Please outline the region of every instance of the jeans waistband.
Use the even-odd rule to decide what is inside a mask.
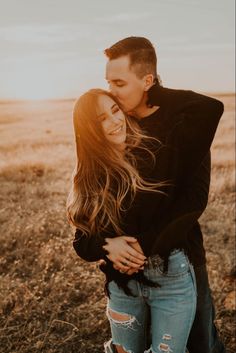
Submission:
[[[148,267],[153,268],[159,267],[163,262],[164,261],[159,254],[155,254],[150,256],[149,256],[146,261],[147,261],[146,263]],[[170,255],[173,255],[179,252],[181,250],[177,249],[173,249],[175,250],[171,251]]]

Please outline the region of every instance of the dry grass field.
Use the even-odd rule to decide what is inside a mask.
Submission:
[[[0,181],[1,185],[0,206],[0,242],[0,352],[5,353],[103,353],[103,341],[110,338],[109,327],[105,312],[106,302],[103,291],[104,276],[99,270],[96,263],[87,263],[77,257],[72,247],[73,234],[66,220],[65,205],[75,159],[72,126],[72,117],[73,99],[63,101],[31,102],[0,102]],[[216,323],[229,353],[236,352],[235,331],[235,286],[236,270],[234,263],[235,172],[234,140],[235,134],[234,118],[235,102],[234,95],[218,95],[225,105],[225,111],[219,125],[212,149],[212,179],[208,207],[200,221],[204,233],[211,287],[216,306]]]

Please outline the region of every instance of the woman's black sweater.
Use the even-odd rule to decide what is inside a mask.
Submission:
[[[149,105],[160,107],[156,112],[137,121],[142,130],[148,135],[157,138],[159,142],[146,142],[146,146],[156,155],[156,162],[154,166],[151,157],[146,151],[136,148],[131,151],[137,159],[137,167],[141,176],[145,179],[151,181],[169,181],[169,185],[161,189],[166,194],[145,192],[138,192],[131,206],[123,215],[122,229],[125,235],[133,236],[137,238],[146,256],[158,254],[167,261],[170,253],[173,249],[180,248],[185,250],[194,266],[202,265],[205,261],[205,255],[201,230],[198,220],[205,209],[207,204],[210,180],[210,148],[221,116],[223,112],[223,104],[218,100],[190,91],[169,89],[154,84],[149,93]],[[128,293],[126,285],[131,278],[146,282],[142,271],[131,276],[122,274],[114,269],[111,262],[106,256],[107,252],[102,246],[106,244],[105,238],[118,236],[110,229],[103,233],[88,238],[82,235],[77,228],[73,244],[74,248],[77,254],[86,261],[96,261],[104,258],[106,263],[100,268],[105,272],[107,281],[106,288],[109,281],[113,280]]]

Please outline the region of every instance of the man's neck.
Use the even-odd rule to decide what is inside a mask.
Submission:
[[[157,111],[160,107],[158,106],[153,106],[152,108],[148,107],[145,105],[138,108],[138,109],[132,112],[131,111],[131,115],[138,119],[145,119],[145,117],[147,117]]]

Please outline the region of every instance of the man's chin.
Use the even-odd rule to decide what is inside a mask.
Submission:
[[[125,107],[121,105],[121,108],[124,113],[129,115],[134,111],[132,111],[128,108]]]
[[[133,115],[134,113],[134,111],[129,108],[125,107],[125,106],[121,104],[123,103],[119,103],[119,105],[123,112],[128,115]]]
[[[130,116],[134,116],[135,115],[135,111],[133,110],[127,110],[125,113]]]

